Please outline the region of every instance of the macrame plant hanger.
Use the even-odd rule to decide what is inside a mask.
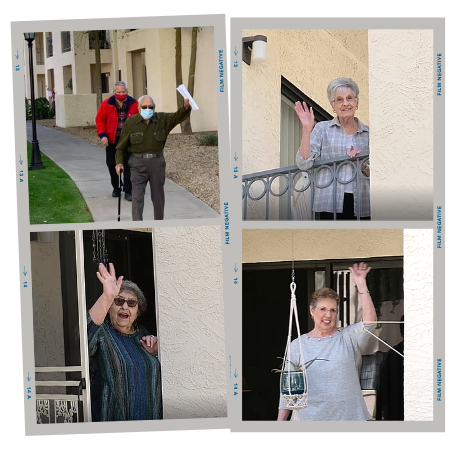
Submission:
[[[299,420],[299,410],[307,407],[308,386],[306,368],[304,360],[304,354],[302,349],[301,336],[295,293],[296,289],[294,265],[294,232],[292,229],[292,268],[290,288],[291,292],[291,299],[287,342],[281,371],[280,382],[280,392],[286,408],[292,410],[293,416],[293,420]],[[299,349],[299,361],[292,361],[291,354],[291,344],[293,319],[294,317],[298,337],[297,341]]]
[[[101,263],[104,265],[107,270],[109,270],[108,265],[108,255],[105,244],[105,230],[93,230],[92,238],[93,246],[93,260],[97,265]]]

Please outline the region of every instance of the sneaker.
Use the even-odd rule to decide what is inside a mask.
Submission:
[[[119,197],[121,193],[120,189],[114,189],[112,193],[112,197]]]
[[[124,195],[125,200],[130,201],[132,201],[132,193],[125,193],[125,197]]]

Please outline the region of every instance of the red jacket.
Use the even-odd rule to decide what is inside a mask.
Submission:
[[[116,138],[116,134],[118,123],[118,114],[116,106],[116,101],[114,95],[103,101],[97,113],[95,120],[98,135],[100,138],[107,137],[110,143],[114,143]],[[127,118],[128,118],[138,113],[138,102],[130,96],[128,96],[126,101],[127,111]]]

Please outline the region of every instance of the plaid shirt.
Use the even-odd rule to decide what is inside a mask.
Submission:
[[[316,124],[311,134],[310,142],[311,152],[310,157],[305,161],[298,151],[296,161],[299,168],[303,170],[309,170],[313,165],[315,160],[324,160],[339,157],[348,156],[349,150],[347,144],[348,140],[344,129],[340,124],[337,117],[330,121],[323,121]],[[325,188],[316,188],[314,198],[313,211],[320,212],[328,212],[333,213],[333,182]],[[370,180],[363,175],[359,181],[359,186],[361,198],[361,208],[360,213],[361,217],[365,217],[370,216]],[[369,151],[369,127],[364,124],[355,118],[358,122],[358,129],[353,138],[353,145],[355,150]],[[338,180],[336,187],[336,212],[340,214],[343,210],[344,193],[346,184],[341,184]],[[322,170],[316,173],[316,182],[321,185],[326,184],[331,180],[332,176],[329,170]],[[357,215],[358,201],[356,182],[356,177],[353,182],[354,202],[355,217]],[[345,170],[345,166],[339,170],[338,175],[341,180],[346,180]]]
[[[118,114],[118,123],[116,133],[116,137],[120,137],[123,127],[124,124],[127,118],[126,100],[122,103],[122,107],[120,107],[116,99],[116,106]]]

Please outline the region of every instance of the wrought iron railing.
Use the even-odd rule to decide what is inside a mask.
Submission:
[[[53,423],[67,423],[80,422],[84,421],[83,417],[84,409],[86,404],[85,381],[78,376],[76,380],[35,380],[36,392],[39,388],[47,388],[51,393],[36,393],[36,420],[38,424]],[[68,366],[64,367],[35,367],[36,378],[41,373],[52,374],[51,378],[55,378],[55,373],[72,373],[76,372],[81,373],[81,366]],[[76,394],[61,393],[69,388],[78,392]]]
[[[359,221],[361,217],[361,185],[369,178],[362,170],[363,166],[369,162],[369,152],[362,152],[353,158],[343,157],[315,161],[311,169],[305,170],[301,169],[297,166],[291,166],[260,172],[244,175],[242,179],[243,220],[320,220],[319,215],[314,213],[312,207],[317,190],[333,185],[334,216],[336,220],[336,194],[338,184],[347,184],[356,180],[356,190],[354,194],[357,206],[356,216]],[[325,170],[330,173],[329,182],[320,185],[316,179],[319,172]],[[342,180],[342,169],[349,163],[353,174],[350,179]]]

